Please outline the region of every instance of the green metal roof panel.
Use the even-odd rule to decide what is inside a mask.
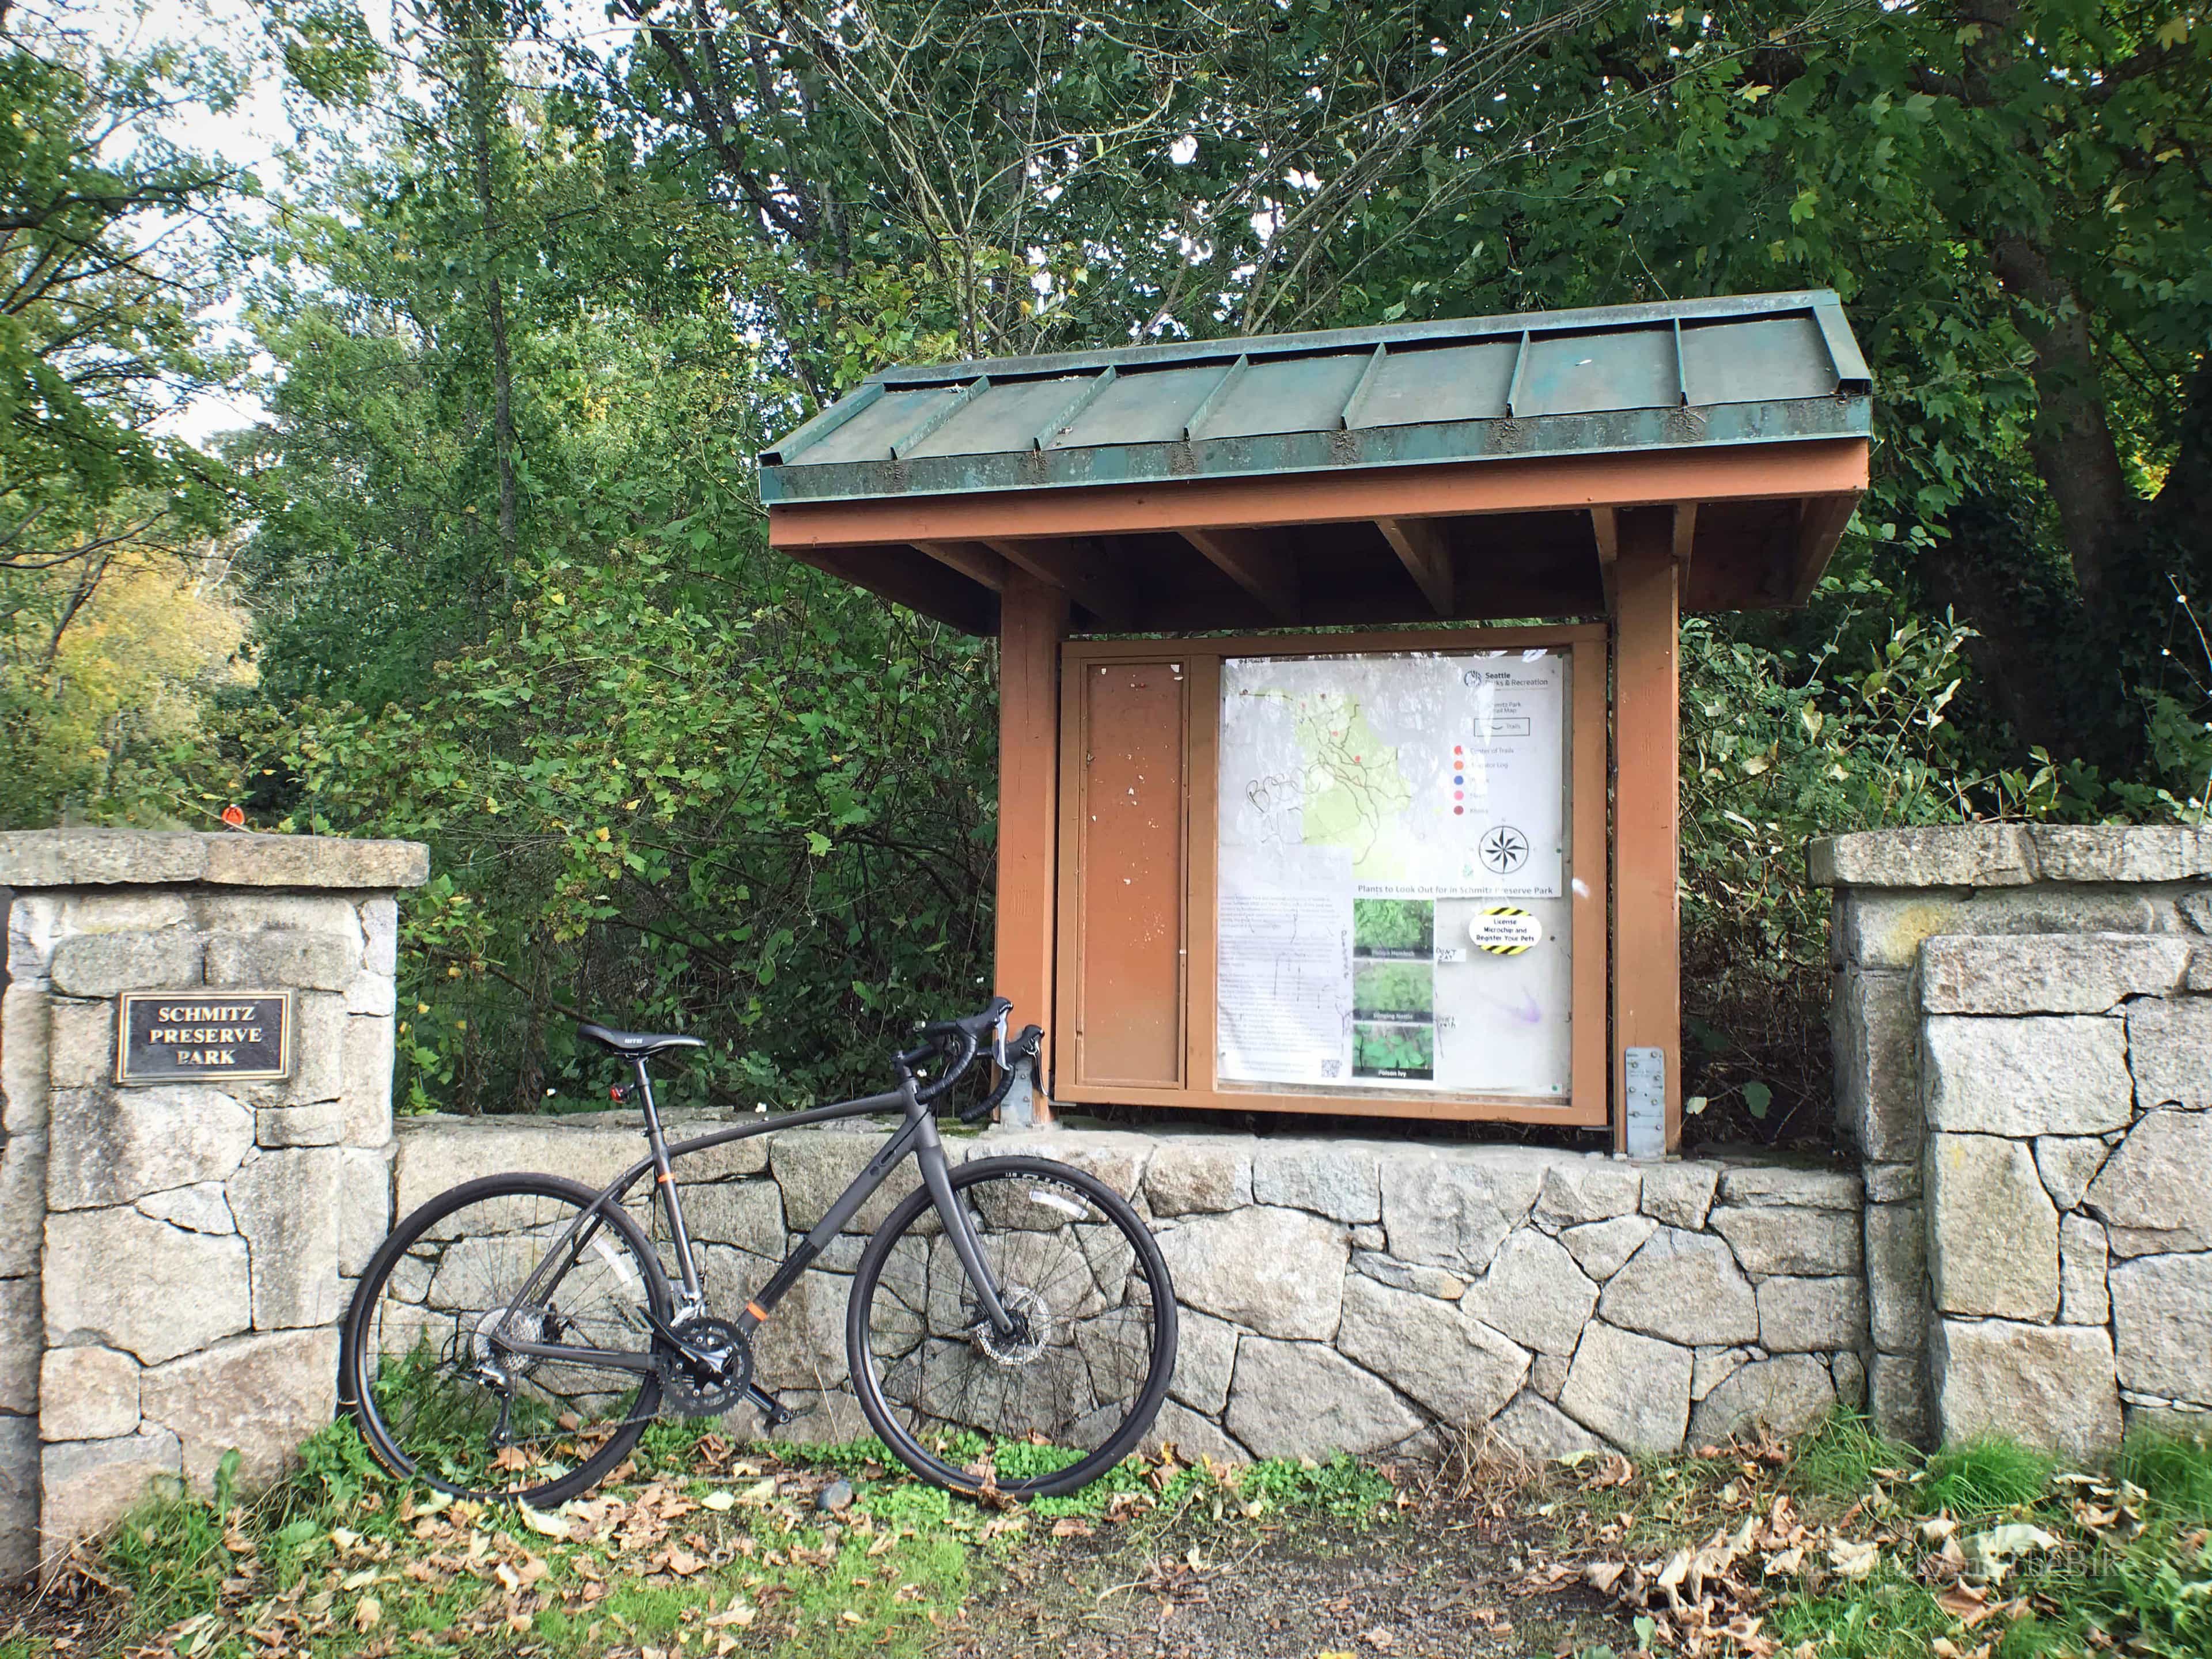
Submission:
[[[1089,448],[1119,445],[1180,441],[1188,417],[1200,411],[1207,396],[1224,379],[1229,364],[1121,374],[1061,427],[1045,447],[1054,449]]]
[[[887,392],[848,422],[810,447],[806,453],[808,465],[816,465],[863,460],[891,459],[892,447],[930,416],[945,409],[958,393],[957,389]]]
[[[1096,377],[1056,378],[993,385],[938,429],[902,452],[916,457],[994,453],[1030,449],[1039,431]]]
[[[1725,325],[1685,325],[1681,331],[1683,366],[1689,404],[1705,404],[1834,395],[1840,378],[1821,331],[1793,317],[1766,320],[1747,319]]]
[[[1679,407],[1682,403],[1674,327],[1668,325],[1597,334],[1576,333],[1531,335],[1510,410],[1516,418],[1635,409]]]
[[[1457,347],[1436,347],[1385,355],[1364,398],[1348,413],[1351,428],[1377,427],[1504,417],[1520,343],[1516,338]]]
[[[931,495],[1471,460],[1496,456],[1774,442],[1869,431],[1868,372],[1832,293],[1818,291],[1175,344],[882,371],[762,457],[762,496],[769,502]]]
[[[1250,364],[1227,384],[1208,410],[1201,429],[1193,433],[1193,439],[1212,440],[1333,428],[1367,364],[1368,354],[1345,353]]]

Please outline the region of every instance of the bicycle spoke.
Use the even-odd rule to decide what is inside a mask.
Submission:
[[[1148,1420],[1164,1381],[1154,1289],[1139,1269],[1140,1224],[1133,1214],[1115,1215],[1072,1176],[1042,1173],[1042,1165],[991,1170],[972,1165],[955,1176],[985,1264],[1013,1328],[996,1328],[948,1236],[920,1224],[879,1246],[876,1276],[867,1285],[866,1368],[896,1432],[887,1436],[896,1450],[903,1439],[970,1480],[988,1472],[1009,1490],[1045,1480]]]
[[[356,1328],[356,1379],[364,1410],[392,1452],[428,1478],[460,1492],[541,1491],[596,1454],[659,1396],[645,1373],[610,1363],[521,1353],[512,1345],[526,1342],[639,1356],[648,1351],[645,1309],[656,1280],[629,1235],[602,1220],[574,1249],[569,1230],[583,1210],[583,1199],[543,1178],[515,1177],[508,1188],[456,1206],[418,1229],[364,1295],[370,1297]]]

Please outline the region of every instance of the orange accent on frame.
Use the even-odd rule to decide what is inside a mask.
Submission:
[[[746,1312],[755,1318],[757,1322],[764,1322],[769,1316],[767,1311],[759,1307],[757,1304],[749,1300],[744,1305]]]

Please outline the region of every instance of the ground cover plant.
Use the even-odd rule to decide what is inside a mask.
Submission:
[[[1879,1437],[1861,1418],[1838,1415],[1796,1445],[1732,1444],[1637,1468],[1619,1456],[1547,1506],[1559,1528],[1543,1572],[1572,1577],[1613,1598],[1628,1618],[1632,1641],[1613,1650],[1802,1659],[2008,1659],[2117,1653],[2176,1659],[2212,1653],[2212,1453],[2203,1443],[2141,1432],[2106,1467],[2081,1467],[1998,1439],[1950,1448],[1929,1457]]]
[[[1140,1554],[1176,1533],[1187,1519],[1277,1530],[1305,1519],[1354,1525],[1386,1510],[1396,1494],[1381,1474],[1352,1461],[1268,1462],[1231,1471],[1165,1455],[1127,1463],[1079,1495],[1025,1505],[964,1503],[910,1478],[874,1440],[820,1448],[746,1446],[690,1424],[658,1424],[605,1486],[550,1514],[459,1500],[386,1479],[349,1425],[339,1424],[307,1443],[298,1475],[251,1499],[232,1495],[233,1458],[218,1476],[214,1496],[151,1502],[60,1567],[43,1591],[26,1592],[0,1631],[0,1656],[106,1651],[219,1659],[286,1650],[365,1656],[410,1651],[664,1656],[774,1651],[825,1655],[941,1652],[974,1628],[969,1608],[1024,1554],[1108,1534]],[[1026,1447],[999,1447],[1000,1467],[1020,1468]]]
[[[1624,1659],[1638,1652],[1784,1659],[2089,1659],[2106,1653],[2172,1659],[2212,1651],[2212,1454],[2198,1443],[2138,1436],[2106,1468],[2079,1468],[1999,1441],[1921,1456],[1843,1414],[1791,1445],[1757,1439],[1638,1463],[1609,1452],[1539,1464],[1473,1439],[1428,1463],[1275,1460],[1234,1471],[1169,1455],[1127,1464],[1081,1495],[1022,1507],[966,1504],[903,1476],[873,1443],[771,1449],[676,1424],[653,1429],[619,1480],[550,1516],[489,1510],[392,1486],[342,1427],[308,1445],[300,1475],[258,1498],[198,1499],[149,1506],[0,1615],[0,1659],[106,1652],[223,1659],[300,1652],[362,1659],[413,1653],[636,1659],[739,1654],[945,1656],[951,1659],[1085,1659],[1230,1654],[1283,1659]]]

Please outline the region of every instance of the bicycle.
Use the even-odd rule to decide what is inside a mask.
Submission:
[[[975,1016],[923,1026],[921,1045],[896,1055],[894,1091],[720,1129],[671,1145],[663,1135],[647,1062],[700,1040],[580,1025],[580,1033],[629,1064],[633,1080],[611,1092],[641,1105],[648,1153],[598,1192],[555,1174],[502,1174],[464,1183],[424,1203],[398,1225],[366,1267],[344,1321],[340,1397],[383,1468],[459,1497],[520,1500],[545,1509],[592,1488],[621,1463],[656,1416],[716,1417],[749,1403],[771,1433],[795,1415],[754,1376],[753,1335],[801,1275],[908,1156],[918,1161],[921,1184],[896,1205],[862,1249],[848,1293],[845,1340],[851,1382],[866,1419],[894,1456],[924,1480],[968,1495],[1053,1496],[1079,1489],[1133,1451],[1158,1411],[1173,1371],[1178,1335],[1175,1298],[1159,1247],[1127,1200],[1091,1174],[1036,1156],[986,1157],[952,1165],[939,1137],[935,1114],[990,1040],[997,1086],[957,1115],[975,1122],[996,1109],[1042,1036],[1034,1025],[1008,1042],[1003,998]],[[710,1311],[672,1166],[678,1161],[758,1133],[896,1110],[904,1121],[733,1318]],[[675,1283],[644,1230],[657,1200],[665,1218]]]

